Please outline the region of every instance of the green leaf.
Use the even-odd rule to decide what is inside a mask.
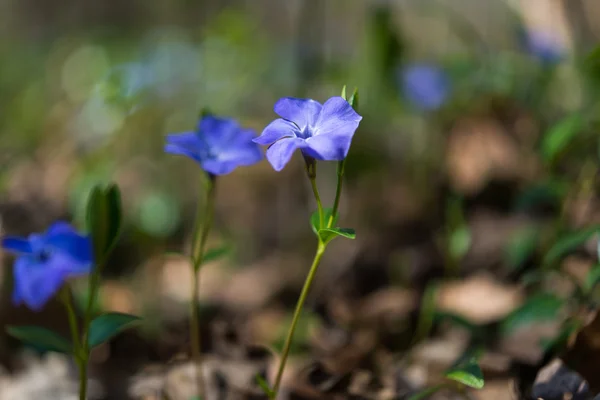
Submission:
[[[346,93],[347,86],[345,84],[342,89],[341,96],[343,98],[346,100],[347,100]]]
[[[514,206],[516,211],[526,211],[543,206],[548,206],[557,209],[559,208],[568,191],[568,183],[557,179],[547,181],[538,183],[525,189],[517,198]]]
[[[445,385],[443,384],[438,384],[438,385],[428,388],[422,390],[410,396],[407,400],[421,400],[429,398],[429,397],[437,392],[441,389],[443,389]]]
[[[450,236],[448,245],[450,254],[455,260],[460,260],[468,251],[470,247],[471,243],[471,235],[469,230],[467,226],[461,226],[452,232]]]
[[[597,225],[584,230],[563,235],[549,250],[544,257],[543,264],[546,265],[554,264],[590,239],[600,231],[600,225]]]
[[[257,383],[263,391],[270,399],[274,398],[275,393],[273,391],[268,383],[264,378],[264,377],[259,374],[256,377],[256,379]]]
[[[505,257],[507,265],[511,270],[515,270],[523,266],[525,262],[533,253],[537,248],[540,231],[537,227],[527,227],[518,231],[510,237],[507,245],[505,249]]]
[[[226,255],[231,251],[231,247],[228,245],[225,245],[218,247],[207,250],[202,259],[202,264],[214,261]]]
[[[574,320],[569,320],[564,323],[559,332],[554,338],[548,339],[542,339],[540,344],[545,353],[550,353],[557,354],[566,348],[571,337],[574,334],[581,328],[582,324],[580,321]]]
[[[320,222],[318,210],[313,213],[310,218],[310,221],[313,232],[319,237],[319,230],[326,227],[330,217],[331,217],[333,210],[332,208],[323,208],[324,216],[324,225],[326,226],[321,227]],[[339,215],[337,215],[332,224],[332,227],[336,225]]]
[[[582,288],[584,292],[589,295],[600,281],[600,264],[596,264],[588,273],[583,284]]]
[[[477,362],[470,362],[461,366],[453,368],[446,372],[445,376],[449,379],[456,381],[465,385],[476,389],[480,389],[484,387],[484,380],[482,372]]]
[[[423,295],[418,321],[414,338],[413,339],[413,344],[427,337],[433,325],[436,311],[436,302],[438,287],[438,283],[434,282],[427,286]]]
[[[93,188],[88,201],[86,218],[89,231],[93,238],[95,255],[99,259],[104,259],[108,255],[115,245],[121,230],[121,226],[122,212],[120,191],[116,185],[112,184],[105,188],[99,185]]]
[[[54,332],[45,328],[36,326],[6,326],[6,332],[11,336],[18,339],[27,344],[32,345],[42,350],[70,354],[73,352],[72,345],[69,340]]]
[[[542,139],[541,148],[542,155],[547,163],[551,163],[563,152],[582,129],[584,125],[584,122],[580,114],[573,114],[561,120],[547,131]]]
[[[92,321],[90,325],[88,344],[92,348],[101,344],[107,341],[119,333],[139,322],[141,319],[137,316],[121,313],[108,313],[99,316]]]
[[[445,374],[446,378],[462,383],[464,385],[478,389],[484,388],[484,380],[482,372],[478,364],[478,361],[482,352],[480,348],[472,347],[466,350],[450,369],[447,370]]]
[[[321,241],[325,244],[329,243],[330,241],[339,236],[344,237],[350,239],[355,239],[356,235],[354,229],[348,228],[324,228],[319,231],[319,237]]]
[[[435,311],[434,316],[434,321],[438,322],[446,320],[450,322],[451,324],[462,327],[472,333],[476,331],[479,327],[466,319],[462,316],[447,312],[439,311]]]
[[[358,110],[359,102],[359,97],[358,88],[355,88],[352,95],[351,96],[348,100],[349,103],[353,108],[356,112]]]
[[[530,298],[520,307],[507,316],[501,323],[501,332],[505,335],[510,334],[520,327],[537,322],[554,320],[563,305],[563,300],[555,295],[548,293],[540,293]]]

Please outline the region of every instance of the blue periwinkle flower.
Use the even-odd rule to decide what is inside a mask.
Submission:
[[[255,136],[255,132],[250,129],[244,129],[233,119],[216,117],[207,115],[201,118],[195,131],[168,135],[165,150],[168,153],[187,156],[200,164],[205,171],[213,175],[222,175],[230,173],[238,166],[248,166],[256,163],[263,158],[261,150],[252,140]]]
[[[400,80],[403,93],[413,106],[419,109],[428,111],[437,109],[443,105],[449,96],[450,88],[450,82],[445,72],[436,65],[419,63],[406,66],[400,72]]]
[[[300,149],[303,155],[317,160],[332,161],[340,161],[346,158],[354,134],[362,118],[343,97],[331,97],[323,104],[311,99],[283,98],[276,102],[274,110],[281,118],[275,120],[268,125],[254,142],[263,145],[270,145],[266,152],[266,157],[276,171],[282,170],[289,160],[296,149]]]
[[[555,64],[563,60],[565,54],[565,50],[557,37],[553,33],[537,30],[539,31],[530,31],[523,34],[524,44],[527,52],[532,56],[536,58],[541,62],[548,65]]]
[[[81,235],[68,223],[60,221],[50,226],[46,232],[41,234],[31,234],[27,238],[5,237],[2,241],[2,248],[18,255],[14,265],[15,286],[12,298],[16,305],[24,303],[31,309],[37,311],[41,309],[46,303],[61,287],[68,278],[89,274],[93,267],[93,245],[90,236]]]

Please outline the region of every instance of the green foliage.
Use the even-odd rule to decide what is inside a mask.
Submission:
[[[311,227],[314,233],[318,236],[321,229],[326,228],[328,222],[331,217],[333,210],[332,208],[323,208],[323,212],[324,216],[323,220],[325,226],[320,226],[320,221],[319,214],[318,210],[313,213],[310,218]],[[336,226],[339,215],[337,215],[334,219],[332,226]]]
[[[550,265],[560,261],[560,259],[572,252],[594,236],[596,234],[600,231],[600,224],[587,229],[562,235],[552,247],[548,251],[545,256],[543,261],[544,265]]]
[[[257,384],[259,385],[259,386],[268,397],[269,399],[274,398],[275,393],[274,392],[271,388],[268,382],[259,374],[256,377]]]
[[[339,236],[344,237],[350,239],[355,239],[356,235],[354,229],[348,228],[324,228],[319,230],[318,234],[320,239],[322,243],[327,244],[335,238]]]
[[[445,376],[449,379],[473,388],[480,389],[484,387],[484,380],[482,372],[478,364],[478,360],[481,354],[481,349],[468,349],[457,361],[451,368],[446,371]]]
[[[536,322],[547,321],[555,319],[564,302],[561,298],[549,293],[541,293],[531,297],[520,307],[507,316],[501,323],[501,331],[504,335],[508,335],[519,328]]]
[[[88,343],[91,349],[92,348],[106,342],[119,333],[131,327],[140,322],[140,318],[136,316],[122,313],[108,313],[99,316],[91,322],[88,336],[89,338]]]
[[[42,327],[36,326],[7,326],[6,331],[9,335],[18,339],[27,344],[34,346],[38,349],[42,350],[69,354],[73,352],[73,347],[69,340],[68,340],[57,333]]]
[[[231,246],[229,245],[224,245],[217,247],[207,250],[203,256],[202,260],[202,264],[217,260],[227,255],[231,252]]]
[[[505,250],[505,257],[508,267],[512,270],[522,267],[525,262],[535,251],[538,245],[540,232],[540,229],[536,227],[527,227],[518,231],[510,238]]]
[[[95,256],[97,261],[104,260],[112,250],[118,239],[121,229],[122,212],[120,191],[114,183],[105,187],[99,185],[94,188],[91,193],[88,202],[86,220],[87,218],[88,231],[91,233],[94,245]]]
[[[427,336],[432,328],[436,313],[436,299],[438,287],[438,284],[434,282],[428,285],[423,296],[415,336],[413,340],[413,345]]]
[[[564,152],[584,126],[584,122],[582,116],[578,114],[573,114],[563,119],[549,129],[544,136],[541,145],[541,152],[544,159],[548,164],[551,164]]]

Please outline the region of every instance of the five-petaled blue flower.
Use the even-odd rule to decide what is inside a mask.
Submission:
[[[433,110],[437,109],[444,104],[449,95],[450,87],[450,82],[445,72],[435,65],[419,63],[410,65],[403,68],[400,72],[400,78],[402,90],[405,96],[414,107],[423,110]]]
[[[230,173],[238,166],[248,166],[256,163],[263,158],[261,150],[252,140],[255,136],[255,132],[250,129],[244,129],[233,119],[204,116],[199,122],[196,131],[177,134],[171,134],[167,136],[165,150],[168,153],[187,156],[200,164],[205,171],[213,175],[222,175]]]
[[[550,65],[555,64],[563,60],[565,54],[565,50],[557,36],[549,32],[537,30],[539,31],[531,31],[523,33],[524,44],[528,53],[539,60],[542,64]]]
[[[57,292],[68,278],[85,275],[89,273],[93,267],[93,245],[90,237],[79,234],[72,226],[65,222],[55,222],[44,234],[29,234],[28,238],[6,237],[2,240],[2,247],[6,250],[18,254],[14,267],[14,283],[13,301],[16,305],[24,303],[31,309],[37,311]]]
[[[266,157],[276,171],[282,170],[289,160],[296,149],[300,149],[304,155],[318,160],[333,161],[339,161],[345,159],[349,150],[352,138],[362,118],[343,97],[332,97],[323,104],[311,99],[283,98],[277,101],[273,109],[281,118],[277,119],[269,124],[258,138],[253,140],[257,143],[263,145],[270,145],[266,152]]]

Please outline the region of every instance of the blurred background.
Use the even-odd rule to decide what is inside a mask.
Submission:
[[[490,326],[517,311],[541,286],[560,298],[570,297],[564,277],[529,288],[523,281],[539,268],[539,260],[560,233],[600,223],[597,188],[600,52],[594,51],[599,35],[600,4],[593,0],[313,0],[141,1],[1,0],[0,5],[0,211],[2,234],[23,235],[44,229],[59,217],[83,227],[86,199],[93,184],[116,181],[122,190],[126,220],[124,234],[108,265],[97,309],[138,313],[145,318],[143,326],[99,349],[93,358],[91,398],[134,399],[189,399],[185,373],[190,272],[187,260],[173,253],[189,251],[196,205],[201,195],[200,170],[189,160],[163,153],[164,135],[193,129],[203,106],[222,116],[232,116],[258,133],[274,118],[273,103],[282,96],[309,97],[322,102],[340,94],[342,86],[359,87],[362,121],[349,154],[341,206],[341,223],[358,231],[355,241],[338,240],[329,246],[307,306],[288,373],[290,384],[305,386],[306,398],[336,398],[310,373],[301,381],[292,378],[317,363],[329,380],[366,372],[370,383],[357,386],[362,398],[392,398],[436,383],[442,372],[463,350],[472,334],[454,326],[437,328],[420,338],[423,305],[432,282],[436,283],[435,309],[458,315],[477,326]],[[282,172],[276,173],[266,161],[219,178],[216,220],[209,245],[230,245],[229,255],[202,268],[201,296],[204,351],[226,378],[228,390],[242,373],[236,368],[255,359],[229,354],[235,346],[267,346],[271,355],[278,352],[316,243],[307,220],[315,207],[299,153]],[[0,399],[74,399],[74,368],[65,357],[39,354],[0,334]],[[489,333],[483,365],[487,388],[471,394],[480,399],[515,399],[514,379],[542,359],[539,338],[555,334],[561,322],[557,311],[510,334]],[[51,303],[39,314],[10,304],[13,259],[6,254],[0,274],[0,325],[38,324],[68,333],[61,306]],[[559,265],[582,277],[596,263],[595,243],[589,243]],[[318,181],[325,204],[334,200],[336,177],[334,163],[320,165]],[[85,282],[74,282],[78,299],[85,301]]]

